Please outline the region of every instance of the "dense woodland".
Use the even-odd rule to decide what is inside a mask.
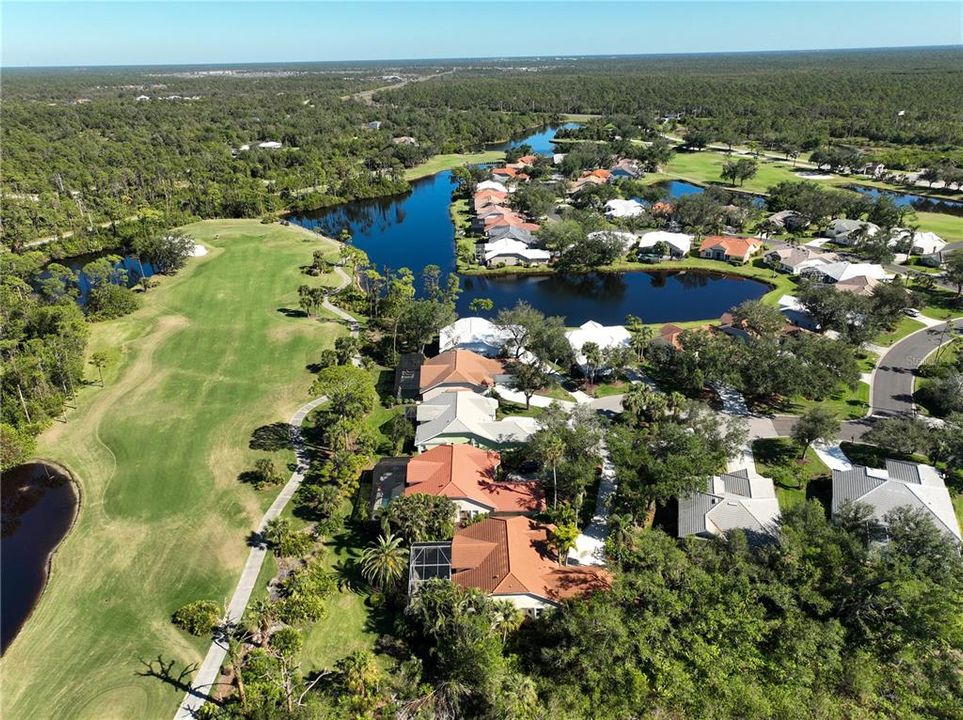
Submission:
[[[963,53],[958,49],[937,50],[859,51],[812,54],[778,53],[736,55],[599,59],[554,64],[529,72],[445,76],[427,85],[415,84],[380,94],[391,101],[444,110],[484,107],[491,111],[624,114],[651,124],[667,118],[687,129],[707,129],[720,140],[728,136],[762,142],[784,136],[800,143],[827,140],[861,142],[942,151],[963,145]]]

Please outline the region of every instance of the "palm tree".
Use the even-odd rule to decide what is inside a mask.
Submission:
[[[361,562],[362,574],[367,581],[380,590],[394,586],[402,577],[407,565],[408,550],[402,546],[402,538],[389,532],[380,536],[376,542],[368,546],[361,554]]]
[[[551,468],[552,473],[553,491],[553,508],[557,507],[558,500],[557,481],[557,467],[564,457],[566,448],[562,440],[556,435],[544,435],[536,444],[535,451],[543,463]]]
[[[503,643],[506,641],[508,633],[516,629],[522,623],[524,616],[521,611],[509,603],[505,602],[499,602],[492,616],[492,630],[501,634]]]

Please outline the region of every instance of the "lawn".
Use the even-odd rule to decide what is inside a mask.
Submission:
[[[963,299],[957,297],[955,293],[938,287],[924,289],[914,282],[913,290],[923,297],[923,305],[921,309],[922,314],[933,319],[944,320],[963,316]]]
[[[770,187],[784,181],[798,181],[803,179],[796,175],[791,167],[759,158],[757,174],[742,186],[733,187],[721,179],[722,164],[730,157],[724,153],[711,151],[689,152],[676,152],[660,175],[647,175],[646,179],[653,178],[659,180],[669,178],[683,179],[694,183],[719,185],[729,189],[758,193],[764,193]]]
[[[788,438],[766,438],[753,441],[752,446],[757,473],[773,479],[780,506],[784,510],[794,505],[805,502],[807,498],[819,497],[831,473],[829,468],[822,462],[812,448],[808,448],[803,459],[799,460],[799,448],[794,441]]]
[[[425,162],[405,170],[404,178],[409,181],[433,175],[439,172],[467,164],[477,164],[501,162],[504,158],[504,152],[491,150],[473,153],[440,154],[432,157]]]
[[[926,327],[926,325],[919,321],[908,317],[902,317],[893,330],[882,332],[873,339],[873,342],[879,346],[886,347],[902,339],[910,334]]]
[[[794,415],[801,415],[813,406],[820,406],[831,410],[842,420],[863,418],[869,411],[869,384],[860,381],[854,390],[844,386],[828,398],[818,401],[805,399],[800,396],[795,396],[789,399],[787,406],[780,409]]]
[[[184,692],[174,684],[179,673],[203,658],[209,639],[191,637],[172,627],[169,615],[184,602],[204,598],[221,602],[230,596],[248,552],[244,539],[274,495],[240,484],[237,479],[258,454],[247,447],[255,427],[284,420],[307,399],[311,377],[306,367],[342,330],[338,324],[308,320],[297,311],[297,285],[311,281],[298,270],[324,242],[298,229],[241,220],[202,222],[185,228],[211,250],[149,293],[142,309],[125,318],[93,326],[89,350],[113,350],[117,361],[107,369],[105,387],[87,386],[65,424],[56,424],[40,437],[39,454],[66,464],[82,484],[82,501],[77,521],[54,560],[50,584],[38,607],[6,657],[1,714],[7,718],[170,718]],[[173,664],[173,680],[142,676],[143,661],[160,658]]]

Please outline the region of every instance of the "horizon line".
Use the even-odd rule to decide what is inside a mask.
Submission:
[[[366,64],[377,65],[396,64],[400,65],[433,62],[457,62],[480,61],[500,62],[524,60],[540,61],[555,60],[573,61],[589,59],[601,59],[716,56],[775,55],[787,55],[813,53],[894,51],[954,49],[963,50],[963,43],[956,44],[825,47],[787,50],[687,51],[667,51],[655,53],[555,53],[535,55],[509,55],[462,57],[383,58],[375,59],[227,61],[223,62],[159,62],[112,64],[103,63],[64,65],[4,65],[0,60],[0,70],[69,70],[143,68],[173,68],[224,67],[282,65],[337,65]]]

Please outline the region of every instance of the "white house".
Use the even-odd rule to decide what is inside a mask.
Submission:
[[[498,403],[496,399],[468,391],[442,392],[419,404],[416,409],[416,423],[415,446],[422,452],[436,445],[466,443],[485,448],[493,449],[526,441],[538,428],[537,419],[526,417],[507,417],[501,420],[495,420]]]
[[[633,248],[637,242],[637,237],[632,233],[620,231],[606,230],[591,232],[587,236],[588,239],[595,239],[603,236],[617,239],[621,242],[623,252],[627,252]]]
[[[484,244],[484,260],[487,265],[492,266],[498,265],[547,264],[551,258],[551,253],[545,250],[530,247],[523,242],[507,238]]]
[[[801,271],[802,275],[817,278],[824,282],[836,283],[850,280],[857,277],[866,277],[875,280],[889,280],[894,277],[892,273],[888,273],[881,265],[869,263],[855,263],[841,261],[832,263],[810,266]]]
[[[477,184],[475,191],[480,192],[486,190],[493,190],[502,193],[508,193],[509,191],[507,187],[503,184],[493,180],[487,180]]]
[[[441,329],[439,337],[439,353],[454,349],[467,350],[489,357],[498,356],[509,335],[501,328],[488,319],[480,317],[467,317],[459,319],[453,323]]]
[[[644,208],[642,204],[635,200],[615,199],[605,202],[605,215],[610,218],[638,217],[644,213]]]
[[[863,503],[872,509],[872,517],[879,522],[884,522],[887,514],[898,507],[906,506],[923,511],[936,527],[960,542],[961,534],[950,495],[940,473],[935,468],[920,464],[886,459],[885,469],[874,469],[862,466],[856,466],[847,471],[833,470],[832,512],[834,516],[849,502]]]
[[[690,252],[693,236],[688,234],[662,231],[651,231],[643,234],[639,239],[638,244],[640,251],[649,250],[659,243],[664,243],[669,246],[670,254],[674,257],[683,257]]]
[[[829,264],[834,261],[835,256],[825,255],[815,252],[811,248],[801,247],[785,247],[771,251],[765,255],[766,262],[781,272],[793,275],[799,275],[808,268],[816,267]]]
[[[932,232],[926,231],[917,231],[913,233],[911,240],[910,253],[917,255],[930,255],[941,252],[945,248],[947,244],[941,237]]]
[[[581,351],[585,344],[590,342],[594,343],[601,349],[620,347],[629,347],[631,336],[625,327],[620,325],[610,326],[604,326],[594,321],[588,321],[576,329],[566,332],[566,337],[576,355],[576,361],[581,366],[586,365],[586,359]]]
[[[755,474],[751,476],[748,470],[742,469],[735,472],[713,477],[708,480],[704,491],[698,491],[678,500],[678,537],[692,536],[709,538],[738,528],[759,536],[771,534],[780,513],[779,506],[772,480]]]
[[[257,147],[264,149],[279,149],[283,147],[282,143],[277,141],[266,141],[258,143]]]

